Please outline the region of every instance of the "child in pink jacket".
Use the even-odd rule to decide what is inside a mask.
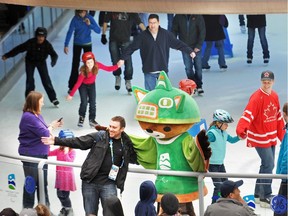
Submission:
[[[71,201],[69,195],[70,197],[70,191],[75,191],[76,189],[73,167],[65,166],[56,166],[56,176],[55,187],[57,190],[57,196],[59,199],[62,205],[59,216],[71,216],[73,215],[73,211]],[[57,160],[57,161],[61,161],[72,162],[74,161],[76,155],[76,151],[73,149],[68,147],[62,146],[59,147],[59,148],[52,150],[49,151],[49,156],[56,156]],[[60,139],[61,138],[67,138],[74,137],[73,133],[71,131],[67,130],[61,130],[59,134]]]

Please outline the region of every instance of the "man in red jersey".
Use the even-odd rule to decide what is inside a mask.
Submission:
[[[275,151],[275,147],[277,143],[277,138],[281,141],[284,135],[284,123],[281,111],[278,95],[272,88],[274,83],[274,73],[270,71],[265,71],[261,73],[261,88],[252,94],[246,107],[238,123],[236,130],[237,135],[243,139],[247,137],[247,147],[255,147],[255,148],[261,160],[261,164],[259,173],[266,173],[271,174],[274,167]],[[254,194],[256,203],[260,202],[260,206],[266,208],[270,208],[270,203],[272,191],[271,185],[272,183],[272,179],[257,179]]]

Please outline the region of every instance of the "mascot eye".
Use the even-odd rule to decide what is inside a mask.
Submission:
[[[171,127],[169,127],[167,126],[162,129],[166,132],[167,132],[171,131]]]
[[[147,129],[145,130],[149,133],[153,133],[153,130],[151,129]]]

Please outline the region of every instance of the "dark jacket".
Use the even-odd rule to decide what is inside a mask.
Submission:
[[[140,54],[142,62],[142,69],[144,73],[159,71],[163,71],[168,72],[169,50],[171,48],[185,52],[189,54],[193,51],[190,47],[183,42],[179,40],[170,32],[164,29],[159,26],[159,28],[156,40],[155,41],[153,37],[148,28],[144,31],[139,34],[135,39],[124,51],[120,59],[127,60],[132,53],[138,49],[140,49]]]
[[[107,12],[109,13],[105,14],[104,20],[105,24],[110,22],[110,32],[109,30],[110,35],[109,40],[111,41],[115,41],[120,43],[124,43],[130,41],[130,38],[133,24],[135,24],[139,25],[141,22],[141,20],[138,14],[136,13],[113,12],[112,12]]]
[[[222,40],[226,38],[223,28],[223,27],[227,28],[228,26],[228,21],[225,15],[203,15],[203,17],[205,21],[206,30],[206,34],[205,41],[217,41]]]
[[[174,16],[173,20],[172,31],[175,36],[179,36],[179,39],[185,43],[192,48],[192,49],[197,48],[201,50],[203,42],[204,42],[205,36],[206,35],[205,22],[202,15],[182,15],[178,14]]]
[[[87,135],[78,137],[72,138],[61,139],[55,136],[55,145],[66,146],[77,149],[85,150],[90,149],[90,151],[87,156],[82,166],[80,176],[83,181],[90,183],[94,178],[97,174],[101,166],[106,154],[107,150],[110,151],[109,144],[109,133],[105,131],[98,131],[100,132],[91,133]],[[124,185],[128,171],[128,167],[129,163],[137,164],[137,156],[134,150],[133,145],[130,139],[124,131],[121,136],[123,142],[124,154],[124,162],[123,166],[119,170],[116,180],[116,186],[120,189],[122,194],[124,189]]]
[[[37,42],[37,38],[32,38],[17,46],[7,53],[3,55],[8,58],[13,57],[20,53],[27,51],[25,59],[26,61],[35,62],[42,62],[46,60],[49,54],[51,57],[51,62],[55,62],[55,65],[58,58],[58,56],[50,42],[45,39],[45,40],[42,44],[38,44]]]
[[[247,27],[250,28],[254,28],[265,27],[266,25],[266,15],[247,15]]]

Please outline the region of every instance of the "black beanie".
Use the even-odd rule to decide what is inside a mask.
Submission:
[[[179,202],[177,198],[174,194],[170,193],[165,193],[167,194],[164,194],[161,200],[161,206],[163,210],[163,212],[169,215],[173,215],[176,214],[179,208]]]

